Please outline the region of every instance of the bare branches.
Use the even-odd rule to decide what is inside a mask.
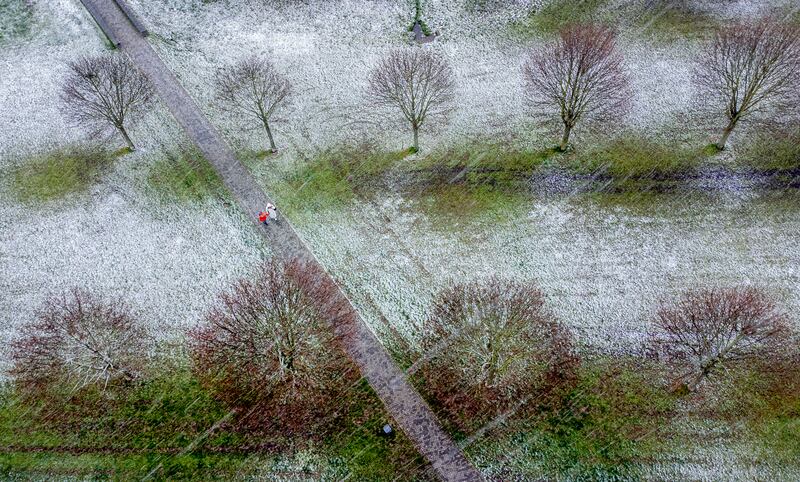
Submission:
[[[431,317],[425,322],[423,346],[429,354],[429,360],[421,371],[434,396],[452,413],[461,415],[500,411],[535,393],[544,394],[572,376],[576,361],[569,332],[548,314],[544,307],[544,296],[534,285],[492,279],[487,281],[453,286],[443,291],[435,303]]]
[[[87,56],[70,63],[70,73],[65,82],[61,97],[68,117],[79,126],[87,125],[99,131],[111,127],[117,130],[122,136],[131,150],[136,149],[126,130],[130,117],[143,110],[151,101],[153,92],[149,80],[123,56]]]
[[[673,368],[676,381],[690,390],[694,390],[705,380],[730,368],[767,360],[777,360],[786,347],[790,334],[790,325],[785,314],[779,311],[767,295],[757,289],[748,287],[732,289],[701,289],[684,293],[674,304],[662,306],[656,316],[650,344],[655,354]]]
[[[284,265],[275,262],[263,265],[255,281],[239,280],[230,292],[222,295],[218,306],[209,313],[206,324],[191,334],[191,351],[199,377],[232,407],[248,410],[252,415],[248,423],[257,426],[275,424],[291,430],[299,430],[319,415],[331,410],[330,403],[343,395],[345,389],[359,378],[358,371],[346,356],[333,332],[332,326],[342,316],[348,312],[332,281],[310,265],[292,261]]]
[[[38,319],[23,328],[21,338],[13,343],[11,356],[13,363],[11,374],[18,385],[26,391],[43,389],[60,384],[75,391],[90,385],[98,385],[104,388],[113,382],[135,380],[141,375],[148,353],[146,332],[135,323],[126,305],[119,301],[103,301],[77,288],[68,293],[48,300]]]
[[[410,124],[413,134],[413,148],[419,150],[418,134],[421,127],[430,118],[442,118],[449,111],[454,92],[454,83],[452,70],[445,59],[434,54],[420,49],[409,49],[394,51],[371,71],[369,78],[369,95],[371,104],[376,107],[399,110],[405,120]]]
[[[529,98],[533,105],[541,108],[549,115],[558,116],[564,127],[560,148],[563,152],[567,148],[571,131],[580,120],[609,121],[617,119],[627,113],[632,95],[628,78],[624,71],[622,55],[616,49],[616,32],[606,27],[580,24],[567,27],[560,32],[559,39],[551,45],[533,50],[523,68],[523,73]]]
[[[223,108],[235,113],[256,118],[262,123],[267,133],[272,153],[277,150],[269,123],[275,113],[280,111],[288,105],[291,93],[291,87],[289,81],[275,69],[274,65],[268,60],[256,57],[252,57],[241,61],[219,73],[216,80],[217,86],[217,98]]]
[[[740,23],[720,28],[699,58],[693,79],[700,92],[700,102],[710,105],[718,113],[724,113],[727,123],[717,144],[718,149],[724,149],[729,135],[740,121],[760,113],[775,112],[779,117],[797,98],[792,95],[797,93],[800,68],[800,30],[797,26],[779,23],[769,18],[753,23]]]

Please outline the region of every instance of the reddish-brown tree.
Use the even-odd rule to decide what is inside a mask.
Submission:
[[[321,428],[317,421],[330,418],[330,414],[342,408],[348,390],[361,375],[346,355],[333,331],[333,325],[347,324],[350,311],[333,282],[317,266],[294,260],[283,264],[276,262],[264,264],[254,280],[243,279],[237,282],[231,291],[220,296],[220,304],[208,314],[205,324],[191,333],[190,342],[191,353],[198,376],[217,396],[242,414],[242,423],[251,428],[311,434]]]
[[[435,301],[432,313],[423,328],[424,363],[419,371],[426,381],[425,387],[459,424],[480,423],[478,415],[494,415],[518,402],[546,394],[573,377],[577,359],[574,353],[569,332],[548,313],[544,306],[544,296],[534,284],[492,279],[486,281],[454,285],[444,290]]]
[[[148,79],[129,61],[120,54],[110,56],[87,56],[69,63],[70,72],[66,79],[61,97],[68,117],[78,126],[92,128],[97,132],[110,128],[117,130],[132,151],[135,147],[127,131],[127,127],[132,117],[144,110],[153,97],[152,87]]]
[[[253,117],[260,121],[267,133],[271,152],[278,152],[274,139],[270,123],[274,116],[288,105],[291,93],[291,87],[289,82],[274,66],[269,60],[257,57],[252,57],[241,61],[219,73],[216,80],[217,86],[217,97],[222,107],[235,113]]]
[[[632,94],[623,65],[623,58],[616,48],[617,35],[614,30],[606,27],[588,24],[579,24],[569,26],[560,31],[558,40],[549,45],[533,50],[522,69],[529,101],[547,115],[558,117],[563,125],[563,133],[560,145],[562,151],[567,149],[571,133],[580,121],[610,122],[621,117],[629,110]]]
[[[717,30],[712,41],[708,43],[698,61],[694,76],[694,82],[698,88],[700,102],[720,113],[724,113],[727,123],[717,143],[718,149],[724,149],[730,134],[740,122],[752,116],[772,112],[774,116],[779,117],[786,112],[787,108],[796,106],[798,87],[798,73],[800,69],[800,29],[796,25],[784,24],[768,18],[757,22],[732,24]]]
[[[67,293],[48,300],[36,319],[22,328],[21,336],[12,345],[11,357],[13,365],[11,374],[16,384],[25,391],[38,391],[44,389],[68,390],[75,391],[90,385],[96,385],[105,388],[115,382],[131,381],[140,377],[150,354],[147,332],[135,322],[127,306],[119,300],[102,300],[80,289],[74,289]]]
[[[410,125],[413,135],[413,149],[419,151],[419,129],[431,118],[441,118],[450,110],[454,92],[454,83],[452,70],[445,58],[419,48],[394,51],[371,71],[369,78],[369,89],[370,103],[378,109],[392,109],[401,113],[403,117]]]
[[[695,391],[702,382],[731,368],[756,365],[762,362],[778,362],[785,356],[791,334],[788,318],[765,293],[754,287],[727,289],[699,289],[686,292],[674,303],[662,305],[655,318],[649,344],[655,354],[671,368],[676,382],[690,391]]]

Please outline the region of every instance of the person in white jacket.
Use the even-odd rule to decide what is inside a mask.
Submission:
[[[272,220],[273,221],[277,221],[277,211],[275,206],[271,203],[267,203],[266,207],[265,209],[268,214],[268,219]]]

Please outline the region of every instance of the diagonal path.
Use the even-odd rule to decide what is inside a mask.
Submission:
[[[110,36],[118,41],[122,49],[150,80],[161,99],[182,127],[217,171],[239,206],[255,224],[274,252],[284,259],[297,258],[321,267],[286,219],[267,228],[257,223],[256,214],[270,200],[248,170],[235,157],[233,153],[176,78],[118,5],[118,0],[82,0]],[[353,320],[353,326],[336,327],[346,334],[345,345],[349,354],[399,425],[444,481],[467,481],[480,480],[480,476],[451,438],[445,433],[431,409],[411,385],[391,357],[348,300],[346,305],[351,314],[342,318]],[[338,295],[346,299],[345,293],[340,289]]]

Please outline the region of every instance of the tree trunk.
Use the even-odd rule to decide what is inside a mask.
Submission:
[[[416,126],[412,126],[413,134],[413,147],[415,151],[415,152],[419,152],[419,143],[418,134],[419,128]]]
[[[569,143],[569,139],[572,127],[566,124],[565,125],[564,130],[559,149],[562,152],[566,151],[567,148]]]
[[[118,129],[120,133],[124,139],[126,143],[128,148],[132,151],[134,151],[135,147],[126,130],[123,126],[118,126]]]
[[[264,121],[264,125],[266,132],[267,133],[270,145],[270,150],[273,154],[277,152],[277,150],[271,130],[267,121]]]
[[[736,125],[737,119],[732,119],[723,131],[723,132],[717,144],[717,148],[720,150],[724,150],[725,146],[730,135]]]

